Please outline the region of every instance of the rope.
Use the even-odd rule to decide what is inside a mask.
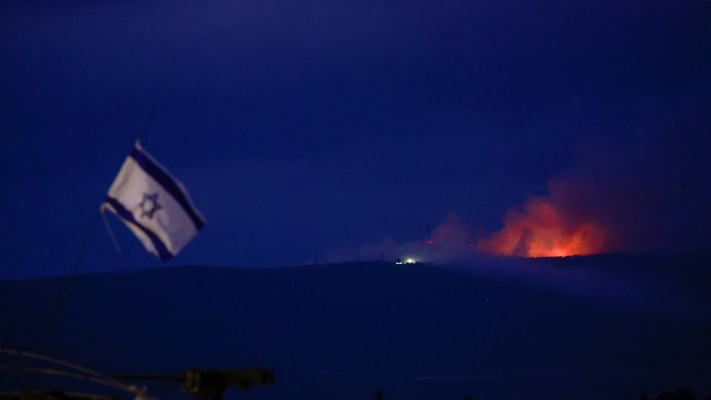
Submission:
[[[36,353],[31,352],[17,349],[7,348],[0,348],[0,354],[7,354],[24,357],[36,359],[60,365],[83,372],[87,374],[97,376],[101,376],[101,374],[93,370],[65,361],[55,358]]]
[[[104,211],[103,207],[100,212],[106,228],[113,243],[118,253],[121,254],[123,253],[121,248],[114,234],[107,218],[104,212]]]

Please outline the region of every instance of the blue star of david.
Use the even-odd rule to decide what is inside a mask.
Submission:
[[[141,217],[147,216],[150,219],[152,219],[155,212],[163,207],[157,202],[158,194],[157,192],[152,194],[144,193],[143,195],[143,199],[140,204],[141,210],[142,210]]]

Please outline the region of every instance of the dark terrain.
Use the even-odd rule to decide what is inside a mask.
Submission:
[[[257,364],[276,372],[276,383],[251,390],[252,399],[372,399],[377,389],[382,389],[385,399],[457,399],[470,395],[478,400],[511,399],[638,399],[643,391],[651,396],[686,385],[700,397],[711,392],[711,295],[706,292],[711,274],[708,256],[645,256],[613,255],[540,260],[478,260],[447,267],[426,264],[356,263],[265,269],[195,267],[159,268],[137,272],[76,275],[45,352],[111,372],[138,373],[179,372],[190,366],[246,368]],[[0,282],[0,346],[38,348],[67,278],[50,278]],[[0,371],[0,390],[26,389],[28,376]],[[161,398],[179,398],[178,385],[148,382],[151,394]],[[32,383],[37,387],[76,384],[71,380],[39,379]],[[244,397],[244,393],[233,387],[226,392],[227,399]],[[91,384],[79,389],[102,393],[104,388]],[[8,365],[19,361],[4,355],[0,364]]]

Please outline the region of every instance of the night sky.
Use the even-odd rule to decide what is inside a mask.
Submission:
[[[96,2],[3,1],[0,5],[0,175],[3,222],[0,232],[0,280],[69,273],[98,214],[99,206],[135,139],[185,184],[208,225],[174,260],[163,262],[151,255],[112,214],[107,217],[125,253],[119,255],[100,221],[77,271],[120,271],[164,265],[200,265],[261,267],[369,259],[404,257],[420,248],[431,228],[430,262],[465,252],[527,256],[605,253],[685,253],[711,250],[711,4],[707,0],[675,1],[349,1],[124,1]],[[574,249],[563,253],[533,252],[550,237],[565,237]]]

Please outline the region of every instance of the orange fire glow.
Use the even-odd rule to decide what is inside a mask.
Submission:
[[[598,223],[590,219],[578,222],[579,218],[569,218],[546,197],[534,197],[524,204],[522,213],[514,208],[510,209],[503,218],[504,228],[485,239],[480,240],[477,244],[477,248],[496,255],[503,255],[527,257],[559,257],[594,254],[601,251],[604,241],[603,229]]]

